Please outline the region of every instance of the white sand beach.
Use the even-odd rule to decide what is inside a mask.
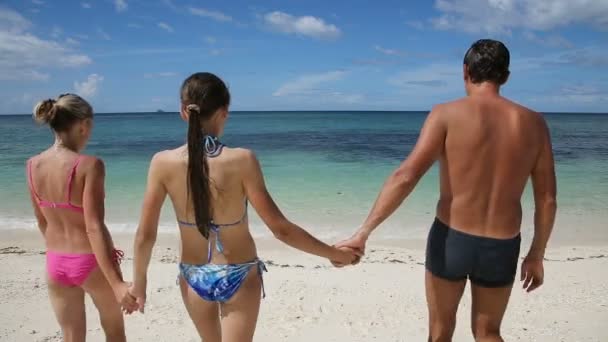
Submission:
[[[424,241],[371,241],[366,256],[360,265],[337,270],[321,259],[306,255],[269,240],[258,241],[260,255],[267,263],[269,272],[265,274],[266,297],[263,301],[255,341],[273,342],[284,341],[355,342],[362,341],[426,341],[426,311],[423,282],[424,270]],[[505,341],[593,341],[608,342],[608,247],[588,246],[565,246],[552,247],[547,253],[545,285],[535,293],[525,294],[517,283],[503,326]],[[60,334],[46,292],[43,242],[35,231],[3,231],[0,246],[0,271],[3,279],[0,286],[0,341],[61,341]],[[150,272],[147,313],[126,317],[127,334],[129,341],[199,341],[194,327],[186,313],[176,283],[177,235],[161,235],[156,246]],[[467,292],[462,300],[454,341],[472,341],[469,326],[470,297]],[[88,341],[104,341],[103,336],[93,304],[87,300]],[[117,235],[114,240],[125,250],[127,258],[123,264],[126,279],[130,278],[132,267],[132,235]]]

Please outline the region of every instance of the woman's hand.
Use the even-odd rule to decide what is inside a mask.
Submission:
[[[137,306],[137,310],[141,311],[140,312],[140,313],[144,313],[144,308],[146,300],[146,285],[145,283],[143,284],[134,284],[129,287],[128,290],[129,295],[133,297]]]
[[[122,281],[113,286],[113,291],[116,299],[118,303],[120,303],[122,308],[125,313],[130,314],[138,309],[138,305],[134,296],[130,296],[129,291],[128,292],[130,284]]]
[[[334,247],[335,251],[335,255],[331,257],[330,262],[336,267],[341,267],[353,264],[358,262],[363,254],[360,250],[348,247]]]

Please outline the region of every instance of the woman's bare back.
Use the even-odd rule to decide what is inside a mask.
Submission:
[[[34,200],[52,203],[70,204],[76,207],[82,207],[86,168],[90,162],[91,157],[85,157],[73,152],[65,151],[57,152],[56,148],[52,148],[28,160],[28,180],[30,184],[30,191]],[[44,233],[47,249],[57,251],[76,253],[91,253],[91,246],[87,235],[83,214],[79,212],[65,208],[56,208],[49,204],[48,208],[43,206],[39,208],[46,221],[46,225]],[[71,187],[67,186],[71,177]],[[79,158],[78,167],[74,167]]]
[[[243,184],[243,177],[242,173],[244,158],[247,151],[243,149],[224,147],[220,155],[213,158],[207,158],[209,167],[213,214],[213,222],[218,225],[236,223],[240,223],[220,228],[219,234],[223,247],[223,253],[217,253],[213,247],[213,263],[241,263],[250,261],[256,257],[256,250],[254,242],[249,230],[247,215],[247,200]],[[177,220],[189,223],[195,223],[193,204],[189,196],[187,170],[188,165],[187,146],[183,146],[179,148],[158,153],[153,161],[158,163],[162,181],[172,202]],[[181,259],[183,263],[202,264],[207,263],[208,247],[208,240],[204,238],[195,226],[183,224],[179,224],[181,235]],[[211,232],[210,239],[215,243],[215,234]]]

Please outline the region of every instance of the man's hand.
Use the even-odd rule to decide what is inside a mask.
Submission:
[[[523,287],[528,293],[536,289],[542,285],[544,280],[544,275],[543,258],[532,258],[526,257],[522,263],[521,268],[521,278],[520,280],[524,282]]]
[[[333,246],[337,252],[335,257],[331,258],[330,261],[332,265],[339,268],[357,263],[362,255],[362,254],[359,250],[348,247],[339,247]]]
[[[360,262],[360,257],[364,255],[367,239],[367,237],[359,233],[355,233],[353,236],[345,240],[341,241],[335,245],[337,248],[341,248],[346,247],[358,251],[361,255],[351,264],[355,265]],[[336,266],[338,265],[333,265]]]

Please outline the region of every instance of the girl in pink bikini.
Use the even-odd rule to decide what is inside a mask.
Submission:
[[[32,203],[37,221],[46,243],[46,263],[49,297],[66,342],[85,341],[86,323],[84,298],[85,292],[90,295],[99,312],[102,327],[108,341],[126,341],[121,304],[124,311],[131,312],[137,307],[133,299],[127,294],[128,284],[123,281],[119,263],[122,252],[114,249],[113,242],[104,221],[104,164],[100,159],[79,154],[89,140],[93,122],[93,109],[82,97],[71,94],[63,94],[55,100],[51,99],[40,102],[34,109],[35,120],[39,123],[48,124],[54,132],[55,142],[50,148],[27,161],[27,174]]]

